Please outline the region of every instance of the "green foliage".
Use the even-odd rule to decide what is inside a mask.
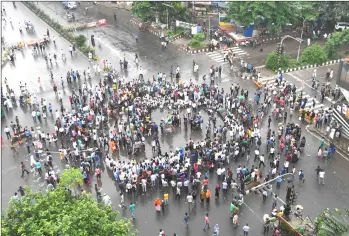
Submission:
[[[318,3],[314,2],[264,2],[260,1],[248,2],[240,2],[234,1],[229,3],[228,14],[228,18],[234,19],[244,26],[248,26],[252,23],[260,19],[264,19],[267,25],[275,24],[275,27],[279,27],[288,23],[295,23],[301,18],[305,18],[314,17],[318,14],[317,9]]]
[[[134,2],[132,5],[132,14],[141,19],[143,22],[148,21],[155,21],[156,14],[155,14],[157,11],[160,21],[164,23],[167,22],[167,6],[163,5],[162,2],[150,1],[152,2],[142,1],[140,2]],[[189,19],[189,13],[188,9],[183,6],[181,2],[166,2],[166,4],[172,6],[172,8],[168,8],[169,16],[169,18],[175,17],[176,19],[185,21]]]
[[[200,42],[205,40],[205,38],[206,38],[204,33],[197,33],[199,34],[195,34],[193,38],[198,41]]]
[[[334,210],[330,210],[328,209],[321,213],[320,214],[315,220],[315,231],[316,235],[323,236],[345,236],[349,235],[349,209],[347,208],[344,209],[344,212],[336,208]]]
[[[177,27],[175,32],[171,31],[173,30],[168,30],[167,33],[168,35],[172,35],[172,36],[176,35],[180,35],[184,34],[184,28],[180,27]]]
[[[338,57],[338,51],[340,48],[342,46],[347,43],[349,43],[349,29],[347,29],[340,32],[336,32],[331,35],[328,39],[324,46],[324,49],[329,59],[337,59]]]
[[[207,46],[200,41],[194,38],[190,40],[189,45],[191,48],[201,48]]]
[[[26,189],[26,194],[19,202],[13,199],[10,200],[9,206],[6,212],[1,218],[2,227],[1,231],[4,236],[20,235],[69,235],[73,236],[92,235],[100,236],[105,235],[114,235],[118,236],[135,235],[132,224],[129,220],[125,219],[118,220],[118,213],[114,212],[111,207],[100,206],[96,201],[89,197],[83,196],[73,196],[58,184],[58,188],[44,194],[40,192],[35,193],[31,192],[29,188]]]
[[[75,168],[68,168],[70,169],[65,169],[61,175],[60,176],[60,185],[61,185],[70,189],[73,188],[75,188],[78,184],[81,185],[83,184],[83,176],[80,170]]]
[[[86,43],[87,39],[84,35],[80,35],[76,37],[75,40],[77,46],[80,47],[81,47]]]
[[[148,21],[153,20],[153,16],[152,11],[150,8],[151,7],[151,3],[150,2],[142,1],[140,2],[134,2],[132,5],[132,9],[131,7],[132,14],[139,18],[143,21],[145,22]]]
[[[65,28],[57,22],[55,21],[48,15],[43,11],[38,8],[37,5],[32,2],[21,2],[25,5],[39,17],[43,20],[60,34],[65,38],[72,43],[76,43],[79,50],[86,55],[90,52],[94,55],[95,55],[95,50],[84,43],[86,43],[86,37],[82,35],[75,37],[71,32],[75,30],[80,30],[85,29],[87,28],[86,24],[82,24],[77,26],[78,27],[67,27]],[[85,40],[82,38],[85,37]]]
[[[323,47],[322,47],[318,44],[314,44],[309,47],[305,48],[300,57],[299,60],[302,64],[307,65],[312,65],[316,64],[318,65],[327,61],[328,60],[326,52],[325,52]]]
[[[284,54],[280,56],[280,60],[279,61],[278,56],[274,50],[273,52],[269,53],[268,57],[267,55],[266,64],[265,62],[266,68],[267,68],[273,71],[275,71],[279,69],[279,68],[284,69],[288,68],[290,64],[291,61],[289,56],[285,54]]]

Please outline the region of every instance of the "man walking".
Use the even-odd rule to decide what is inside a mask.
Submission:
[[[189,220],[190,218],[187,212],[186,214],[185,212],[184,221],[186,225],[186,228],[188,228],[189,224]]]
[[[320,170],[319,173],[319,185],[322,184],[324,185],[325,184],[324,180],[325,172],[324,170]]]
[[[5,133],[8,139],[12,138],[11,137],[11,133],[10,128],[9,129],[7,125],[4,130]]]
[[[243,228],[243,235],[246,236],[247,236],[250,228],[248,225],[248,222]]]
[[[131,202],[129,207],[130,209],[131,215],[134,220],[135,218],[135,204]]]
[[[206,226],[208,230],[210,228],[209,224],[209,220],[208,213],[206,213],[204,222],[205,222],[203,230],[207,229],[206,228]]]
[[[25,164],[22,162],[21,161],[20,165],[22,172],[21,178],[25,177],[24,176],[24,172],[26,172],[29,176],[29,171],[25,168]]]

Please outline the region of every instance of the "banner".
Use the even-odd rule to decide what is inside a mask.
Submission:
[[[97,23],[95,22],[91,22],[86,25],[88,29],[89,28],[96,27],[97,25]]]
[[[100,26],[108,24],[107,23],[106,19],[102,19],[98,21],[98,25]]]

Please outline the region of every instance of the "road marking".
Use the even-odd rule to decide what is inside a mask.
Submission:
[[[257,220],[263,221],[250,207],[244,202],[243,203],[255,216],[259,219]]]
[[[310,126],[308,125],[307,124],[306,129],[307,131],[315,137],[320,140],[322,140],[322,138],[310,131],[309,131],[308,127]],[[349,161],[349,158],[346,157],[342,154],[337,151],[336,152],[336,153],[344,158],[345,160]],[[325,143],[329,145],[329,144],[325,139],[324,141]]]

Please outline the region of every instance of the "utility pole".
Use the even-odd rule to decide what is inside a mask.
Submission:
[[[161,4],[167,7],[166,9],[167,15],[167,29],[169,29],[169,16],[168,9],[169,7],[173,9],[174,9],[174,7],[170,5],[163,3]]]
[[[304,30],[305,23],[306,19],[304,18],[303,17],[302,29],[300,39],[302,39]],[[297,63],[299,61],[300,51],[301,41],[298,48],[297,57]]]

